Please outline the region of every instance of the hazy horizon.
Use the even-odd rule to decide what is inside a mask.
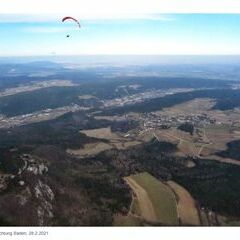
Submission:
[[[120,64],[129,65],[162,64],[240,64],[240,55],[146,55],[138,55],[132,54],[124,55],[118,55],[114,54],[112,55],[94,54],[92,55],[57,55],[35,56],[10,56],[0,57],[0,64],[23,63],[27,63],[41,61],[50,61],[58,63],[95,64]]]

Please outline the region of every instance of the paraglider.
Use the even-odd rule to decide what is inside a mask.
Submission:
[[[67,16],[63,18],[62,21],[63,22],[67,21],[65,20],[70,20],[76,22],[79,28],[81,28],[81,26],[78,20],[72,17],[68,16]],[[69,34],[65,36],[68,38],[71,36]]]

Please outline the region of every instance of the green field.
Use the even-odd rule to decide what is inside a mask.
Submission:
[[[145,172],[146,173],[135,174],[137,175],[131,175],[130,177],[146,191],[151,201],[156,215],[159,222],[164,225],[179,225],[177,210],[175,195],[169,187],[158,180],[151,175]]]

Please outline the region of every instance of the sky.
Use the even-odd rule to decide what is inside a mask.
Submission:
[[[76,23],[72,21],[62,23],[61,20],[64,14],[47,14],[37,13],[33,15],[20,13],[0,13],[0,56],[24,56],[47,55],[115,54],[154,55],[233,55],[240,54],[240,14],[175,14],[153,13],[130,13],[100,16],[96,14],[85,16],[84,14],[76,13],[71,15],[79,20],[82,27],[79,29]],[[65,35],[70,35],[69,39]]]

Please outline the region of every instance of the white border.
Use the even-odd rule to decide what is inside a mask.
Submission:
[[[0,230],[0,239],[9,240],[15,239],[20,240],[24,239],[29,240],[37,239],[38,240],[72,240],[93,240],[97,239],[112,240],[149,240],[147,239],[156,240],[178,240],[182,239],[187,240],[216,240],[214,239],[223,240],[228,239],[235,240],[239,239],[240,228],[236,227],[167,227],[121,227],[66,227],[20,227],[2,227]],[[46,235],[34,235],[36,236],[28,235],[15,235],[14,232],[24,232],[29,233],[30,231],[35,232],[39,232],[41,231],[49,233]],[[12,235],[1,235],[2,232],[12,233]]]
[[[149,14],[158,13],[240,13],[240,0],[43,0],[39,1],[29,0],[0,0],[0,13],[37,14],[43,14],[63,13],[74,13],[96,15],[102,16],[103,15],[130,14],[141,14],[145,13]]]
[[[82,14],[87,17],[96,16],[100,18],[126,14],[144,14],[167,13],[240,13],[240,0],[66,0],[43,0],[39,1],[29,0],[0,0],[0,14],[46,14],[75,13]],[[165,240],[204,240],[227,239],[236,240],[240,238],[240,227],[202,228],[166,227],[117,228],[113,227],[96,228],[92,227],[85,228],[85,227],[50,228],[10,227],[1,227],[0,230],[0,239],[8,240],[11,239],[31,239],[68,240],[90,239],[119,240],[157,240],[161,239]],[[47,231],[49,235],[43,236],[34,236],[1,235],[4,232],[10,232],[14,233],[14,231],[22,232],[37,231]]]

